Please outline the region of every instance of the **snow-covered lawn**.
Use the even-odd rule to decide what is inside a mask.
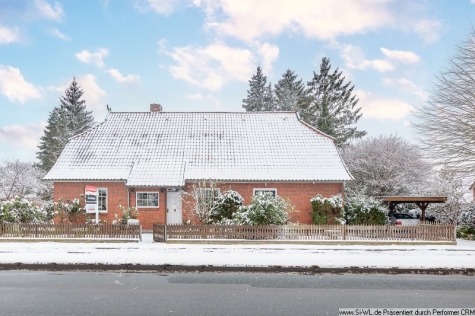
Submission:
[[[419,268],[475,268],[475,241],[458,240],[458,245],[450,246],[404,246],[400,245],[380,246],[338,245],[189,245],[154,243],[151,234],[144,234],[144,241],[140,243],[70,243],[48,242],[31,243],[23,242],[8,243],[0,242],[0,263],[92,263],[115,264],[196,265],[233,266],[307,266],[332,267]]]

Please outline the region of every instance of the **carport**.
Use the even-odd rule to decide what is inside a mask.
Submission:
[[[422,213],[421,220],[423,222],[425,222],[425,213],[427,206],[431,203],[446,203],[448,197],[440,196],[385,196],[383,198],[383,202],[389,205],[390,213],[393,213],[395,208],[396,204],[407,203],[413,203],[417,205],[420,209]]]

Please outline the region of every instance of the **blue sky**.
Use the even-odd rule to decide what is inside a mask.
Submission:
[[[466,38],[475,22],[475,0],[428,1],[354,0],[325,1],[289,0],[96,0],[83,1],[65,0],[0,0],[0,159],[13,158],[29,161],[36,160],[37,146],[50,112],[75,75],[83,89],[88,109],[93,111],[96,121],[102,121],[106,114],[106,103],[115,111],[148,111],[150,103],[161,103],[165,111],[242,111],[242,99],[246,97],[249,80],[259,64],[271,82],[276,83],[287,68],[293,70],[306,82],[312,79],[312,71],[317,71],[322,57],[330,57],[333,68],[339,67],[354,86],[364,114],[358,126],[372,136],[395,133],[417,143],[410,124],[414,107],[425,101],[437,72],[443,68],[458,43]]]

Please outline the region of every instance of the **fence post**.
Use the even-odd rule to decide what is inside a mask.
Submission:
[[[164,227],[164,242],[166,242],[167,238],[167,226],[169,226],[165,224]]]
[[[348,225],[343,225],[343,240],[346,240],[347,228],[346,226]]]
[[[142,225],[139,225],[139,239],[141,243],[142,241]]]

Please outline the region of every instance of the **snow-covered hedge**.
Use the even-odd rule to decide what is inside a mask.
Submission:
[[[52,204],[47,204],[42,207],[36,205],[27,199],[16,196],[12,199],[0,202],[0,223],[41,223],[50,222],[54,218],[55,214]]]
[[[338,224],[342,224],[345,222],[343,218],[343,203],[341,195],[336,195],[332,197],[328,198],[324,198],[320,195],[318,195],[311,199],[312,209],[313,209],[312,218],[314,224],[319,225]]]
[[[219,222],[220,224],[239,225],[284,225],[288,223],[289,213],[293,211],[293,208],[289,202],[289,201],[280,197],[274,197],[270,192],[261,192],[254,196],[250,205],[245,206],[243,205],[239,207],[235,213],[232,213],[232,219],[224,218]]]
[[[356,196],[347,198],[345,202],[344,211],[344,217],[347,224],[360,225],[384,225],[388,223],[388,208],[382,204],[379,200],[367,196],[363,196],[359,195],[361,196]]]

